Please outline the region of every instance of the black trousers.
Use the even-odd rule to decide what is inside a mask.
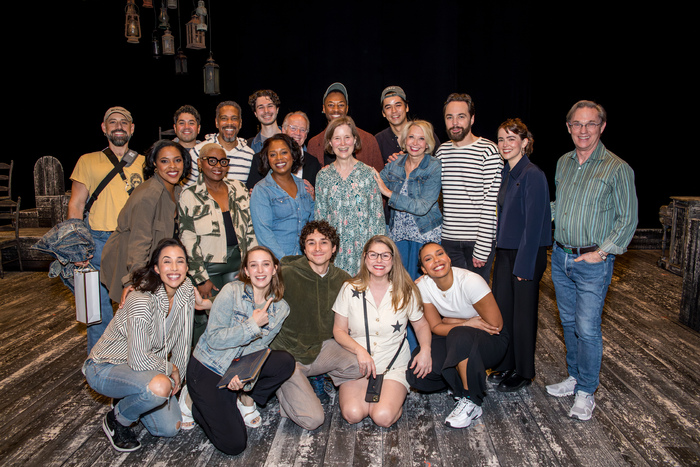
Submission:
[[[195,358],[191,356],[187,370],[187,382],[188,390],[193,402],[192,410],[193,418],[202,428],[209,439],[215,447],[226,454],[235,455],[244,451],[247,444],[247,433],[246,426],[237,406],[238,393],[225,388],[220,390],[217,385],[221,376],[206,367]],[[293,373],[296,365],[294,357],[285,351],[277,351],[273,350],[263,366],[259,378],[249,394],[257,405],[264,405],[276,391]]]
[[[508,331],[510,338],[505,357],[494,370],[503,371],[514,369],[518,375],[531,379],[535,377],[535,368],[534,359],[536,343],[538,316],[539,284],[547,264],[547,247],[540,247],[535,260],[535,268],[533,280],[520,281],[513,275],[513,271],[518,250],[508,249],[497,249],[494,266],[493,287],[493,294],[501,312],[504,323],[504,329]]]
[[[432,366],[432,371],[423,378],[418,378],[410,368],[411,362],[406,373],[408,383],[416,389],[426,392],[434,392],[444,390],[449,386],[457,397],[468,397],[477,405],[481,405],[486,392],[486,369],[491,368],[502,360],[507,346],[508,338],[507,333],[503,332],[497,335],[491,335],[485,331],[471,327],[459,326],[450,330],[447,336],[441,336],[433,335],[431,344]],[[467,369],[467,381],[468,389],[464,388],[460,377],[456,368],[457,364],[468,358]],[[413,351],[412,360],[420,350],[420,346]]]

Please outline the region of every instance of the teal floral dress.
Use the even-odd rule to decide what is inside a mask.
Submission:
[[[344,270],[353,276],[358,273],[363,247],[372,236],[380,234],[386,235],[386,223],[383,210],[382,196],[374,179],[372,168],[359,161],[345,180],[336,171],[334,163],[326,166],[317,174],[316,189],[315,220],[325,220],[335,227],[340,238],[340,245],[334,262],[335,266]]]

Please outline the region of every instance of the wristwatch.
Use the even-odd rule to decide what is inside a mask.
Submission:
[[[597,252],[604,262],[607,258],[608,254],[599,248],[597,251]]]

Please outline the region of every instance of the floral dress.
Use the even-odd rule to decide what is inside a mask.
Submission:
[[[315,220],[325,220],[335,227],[340,238],[340,245],[333,264],[354,276],[359,270],[361,256],[364,245],[372,236],[380,234],[386,235],[386,223],[383,210],[382,198],[370,167],[358,161],[346,179],[342,178],[335,168],[335,164],[331,164],[323,168],[317,175],[315,214]]]

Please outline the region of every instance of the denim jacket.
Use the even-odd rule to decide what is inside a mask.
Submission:
[[[217,374],[223,375],[228,368],[233,359],[267,348],[272,340],[279,332],[284,321],[289,314],[289,305],[283,300],[271,303],[268,309],[269,323],[261,327],[257,325],[252,316],[255,308],[252,287],[236,280],[225,285],[217,295],[210,312],[209,319],[206,330],[199,340],[193,354],[198,361]]]
[[[47,253],[55,257],[56,261],[52,262],[50,266],[48,276],[52,278],[59,277],[73,291],[73,280],[74,262],[83,261],[94,254],[95,248],[94,241],[89,229],[82,219],[69,219],[51,228],[39,241],[34,244],[31,248]]]
[[[251,196],[250,210],[253,225],[259,244],[268,247],[279,260],[285,256],[301,254],[299,242],[299,236],[304,225],[314,217],[314,200],[306,190],[303,180],[292,175],[297,188],[297,194],[294,199],[276,183],[270,172],[260,181],[256,185]]]
[[[406,179],[405,166],[407,155],[402,155],[395,161],[385,166],[380,175],[384,183],[393,192],[388,204],[392,209],[389,226],[390,232],[393,228],[395,211],[404,211],[414,215],[417,227],[422,234],[442,225],[442,216],[438,204],[438,200],[441,189],[441,161],[429,155],[425,156],[417,168],[409,174],[408,183],[408,196],[400,195],[401,189]]]

